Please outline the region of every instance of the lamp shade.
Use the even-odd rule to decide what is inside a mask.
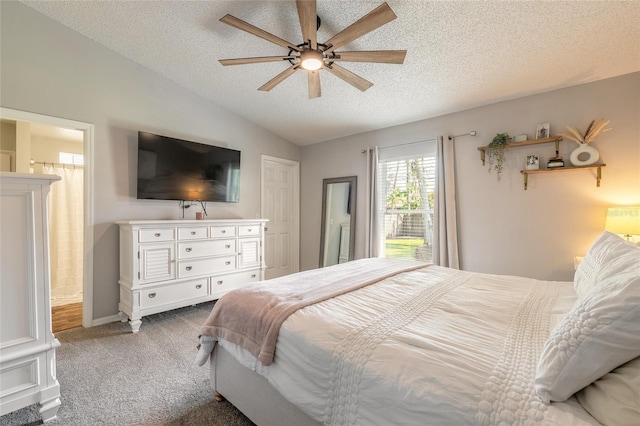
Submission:
[[[605,229],[610,232],[615,234],[634,235],[640,235],[640,206],[626,206],[624,207],[612,207],[608,208]]]

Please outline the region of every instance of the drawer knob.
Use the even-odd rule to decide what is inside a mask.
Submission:
[[[248,228],[247,232],[252,232],[252,228]]]
[[[196,232],[195,231],[191,231],[191,235],[196,235]]]
[[[226,230],[221,230],[222,235],[223,234],[226,233]]]
[[[161,235],[161,233],[155,233],[154,236],[156,237],[160,237]]]
[[[187,270],[185,271],[191,271],[192,269],[192,267],[191,266],[187,266],[185,269]]]
[[[155,293],[151,293],[147,296],[150,298],[154,298],[156,297],[156,293],[154,292]]]
[[[217,281],[218,286],[219,285],[222,285],[224,283],[222,282],[224,281],[221,280]]]
[[[230,261],[226,261],[225,264],[225,265],[229,265],[232,263]]]
[[[225,248],[229,249],[230,247],[231,246],[227,244],[226,246],[225,244]]]
[[[185,248],[186,253],[187,252],[191,252],[192,250],[192,248]]]
[[[196,284],[196,289],[199,289],[203,287],[201,286],[203,285],[199,284],[197,286]]]
[[[256,278],[256,274],[252,274],[251,277],[252,278]]]

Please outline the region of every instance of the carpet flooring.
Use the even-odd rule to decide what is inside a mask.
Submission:
[[[81,328],[55,333],[62,345],[56,352],[57,364],[57,375],[61,388],[61,405],[55,420],[46,423],[53,426],[98,425],[120,426],[185,425],[216,425],[243,426],[254,424],[228,402],[215,402],[209,379],[209,366],[198,367],[195,362],[198,331],[213,306],[212,302],[144,317],[139,333],[132,334],[128,324],[119,322],[85,329]],[[0,417],[0,426],[30,426],[43,424],[36,404]]]

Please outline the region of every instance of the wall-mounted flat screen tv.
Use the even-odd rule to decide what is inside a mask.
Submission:
[[[240,168],[240,151],[143,132],[138,132],[138,154],[137,199],[208,201],[217,202],[239,202]]]

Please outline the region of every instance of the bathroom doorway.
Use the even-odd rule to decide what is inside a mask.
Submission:
[[[82,326],[90,327],[92,323],[92,254],[86,248],[92,246],[90,207],[88,184],[90,180],[85,165],[91,146],[93,125],[2,108],[1,123],[2,131],[2,152],[12,160],[3,162],[2,170],[21,173],[54,174],[62,178],[51,187],[48,209],[50,225],[50,262],[52,321],[53,333]]]

